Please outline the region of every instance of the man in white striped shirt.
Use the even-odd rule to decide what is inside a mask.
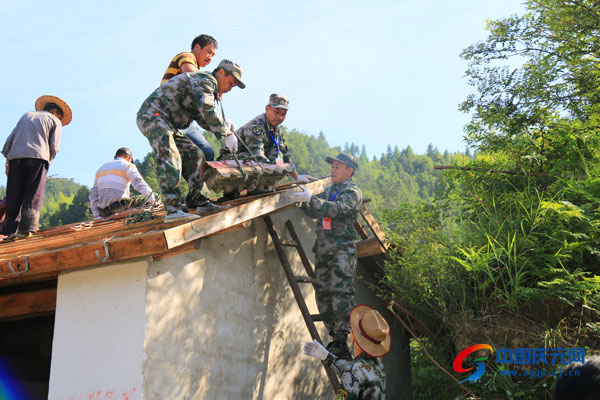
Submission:
[[[133,159],[132,152],[126,146],[118,149],[113,160],[104,164],[97,170],[93,187],[89,195],[90,207],[95,218],[102,217],[107,217],[113,214],[124,211],[128,209],[142,206],[145,204],[151,205],[156,203],[151,189],[139,173],[137,167],[132,163]],[[142,195],[131,197],[129,190],[131,184]]]

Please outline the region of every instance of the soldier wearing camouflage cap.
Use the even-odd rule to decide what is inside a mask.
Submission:
[[[223,118],[216,105],[223,95],[236,86],[244,89],[245,85],[241,79],[242,71],[240,65],[228,60],[222,60],[213,72],[196,72],[181,74],[172,78],[160,86],[144,102],[137,113],[137,123],[140,130],[149,141],[157,156],[157,174],[167,213],[165,222],[197,217],[181,210],[183,201],[179,188],[182,176],[189,183],[189,198],[188,207],[195,207],[198,212],[217,210],[222,208],[212,203],[200,192],[203,184],[199,168],[203,160],[203,155],[199,148],[181,132],[194,120],[204,129],[211,132],[218,138],[225,138],[225,145],[232,151],[237,151],[237,140],[231,129],[227,127]]]
[[[288,147],[287,147],[281,126],[287,115],[290,101],[288,97],[282,94],[270,94],[268,103],[265,107],[265,113],[260,114],[237,130],[237,134],[247,145],[250,152],[243,151],[238,154],[238,157],[243,159],[250,158],[250,155],[254,156],[259,162],[268,163],[274,163],[279,159],[287,163],[291,163]],[[307,183],[314,180],[310,175],[300,175],[294,170],[290,175],[299,183]],[[227,159],[231,154],[224,146],[221,150],[220,159]]]
[[[291,195],[291,201],[305,203],[301,206],[311,218],[318,218],[317,227],[317,237],[313,247],[316,262],[315,273],[317,278],[316,291],[316,298],[319,311],[332,339],[327,348],[344,359],[350,355],[347,345],[347,336],[350,331],[349,314],[353,307],[354,295],[354,284],[357,260],[355,242],[354,221],[362,205],[362,194],[360,188],[351,179],[358,167],[358,161],[351,155],[341,153],[335,158],[327,157],[326,161],[332,165],[331,172],[332,183],[319,196],[314,196],[303,186],[301,192],[296,192]]]

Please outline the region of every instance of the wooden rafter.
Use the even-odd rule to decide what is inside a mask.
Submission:
[[[267,215],[276,211],[282,211],[288,207],[295,207],[294,202],[290,201],[291,189],[283,192],[279,192],[267,197],[240,205],[234,208],[232,208],[165,230],[165,237],[168,249],[174,248],[190,241],[196,240],[227,228],[261,216]],[[305,185],[307,189],[314,193],[321,193],[330,182],[326,179],[313,182]]]
[[[29,291],[0,295],[0,321],[5,321],[9,320],[33,317],[48,314],[54,312],[56,308],[56,300],[57,288],[48,288],[35,291]]]

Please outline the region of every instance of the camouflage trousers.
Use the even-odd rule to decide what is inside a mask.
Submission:
[[[203,184],[200,173],[200,167],[204,158],[203,153],[193,142],[177,129],[172,128],[169,123],[160,116],[144,113],[138,113],[137,122],[139,129],[148,140],[152,148],[157,155],[157,176],[163,197],[166,210],[171,211],[180,208],[183,202],[180,187],[182,177],[189,183],[189,198],[200,204],[206,200],[201,191]]]
[[[364,399],[365,400],[385,400],[386,378],[384,370],[384,366],[380,359],[376,359],[363,353],[352,361],[336,358],[332,363],[333,358],[330,357],[325,360],[326,365],[331,366],[340,379],[340,387],[336,393],[335,399],[352,400]]]
[[[316,279],[316,302],[324,323],[329,332],[334,336],[341,335],[346,335],[350,333],[349,318],[350,312],[354,306],[354,287],[356,268],[357,263],[356,252],[340,252],[335,254],[316,254],[316,265],[315,269]]]

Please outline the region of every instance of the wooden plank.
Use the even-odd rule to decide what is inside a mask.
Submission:
[[[168,250],[174,248],[190,241],[196,240],[214,233],[221,231],[230,227],[279,210],[283,208],[294,204],[289,198],[294,189],[291,189],[262,198],[198,219],[191,221],[176,227],[164,230]],[[304,185],[313,194],[321,193],[330,182],[328,178]]]
[[[369,211],[366,205],[364,205],[360,213],[371,230],[378,239],[386,252],[390,245],[379,225],[373,216]]]
[[[23,257],[17,257],[13,259],[0,262],[0,286],[38,279],[42,276],[46,279],[58,276],[59,272],[69,270],[126,259],[159,253],[166,250],[166,245],[162,230],[143,234],[111,239],[106,242],[106,248],[103,241],[85,244],[49,251],[42,251]],[[109,252],[106,258],[106,250]]]
[[[366,239],[356,243],[357,251],[357,258],[362,258],[385,254],[386,250],[382,247],[377,237],[372,238]]]
[[[217,232],[213,234],[206,236],[208,237],[220,235],[234,232],[248,228],[252,223],[251,219],[250,221],[246,221],[241,223],[225,229]]]
[[[50,288],[41,290],[21,292],[0,296],[0,321],[28,318],[41,315],[47,314],[55,311],[56,307],[56,302],[57,288]]]
[[[192,241],[184,244],[174,249],[167,250],[164,252],[153,254],[153,259],[158,260],[189,252],[196,249],[197,244],[201,239],[196,240],[198,241]],[[245,229],[251,225],[252,221],[246,221],[244,222],[215,233],[207,236],[208,237],[215,236],[223,234],[230,233]]]

